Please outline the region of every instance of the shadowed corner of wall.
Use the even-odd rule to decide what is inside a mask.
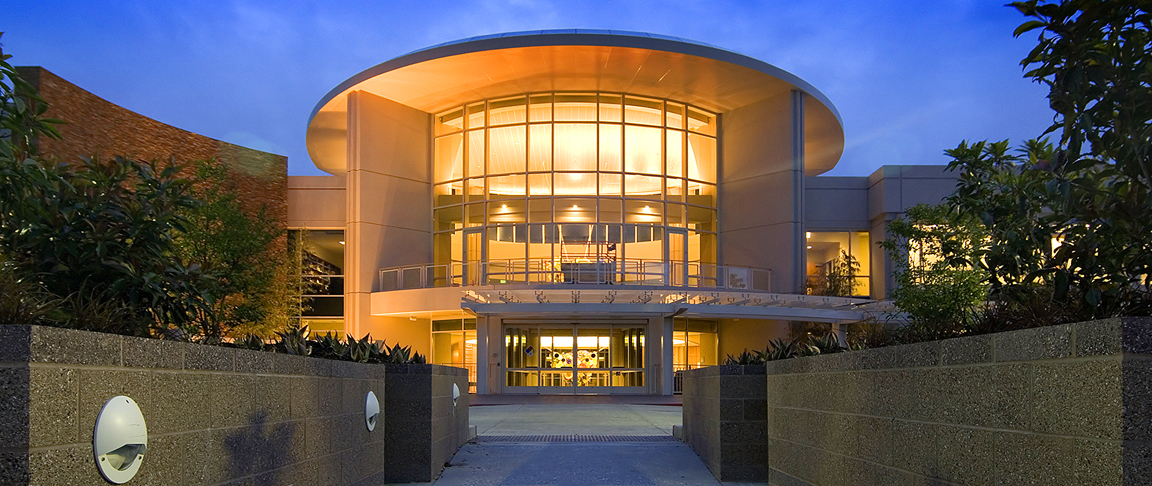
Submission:
[[[248,426],[239,428],[237,432],[226,437],[223,443],[229,457],[229,470],[231,478],[239,478],[264,473],[261,477],[261,484],[279,484],[274,476],[278,474],[273,470],[294,462],[295,458],[291,447],[296,428],[293,422],[284,422],[271,427],[267,426],[267,411],[258,411],[250,417]]]
[[[248,148],[226,142],[218,141],[217,146],[218,159],[224,162],[232,169],[245,175],[263,178],[272,178],[285,177],[287,168],[285,156]]]
[[[0,484],[29,484],[31,480],[29,468],[29,456],[26,452],[0,452]]]

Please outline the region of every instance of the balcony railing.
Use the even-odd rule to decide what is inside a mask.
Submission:
[[[632,260],[557,262],[550,259],[519,259],[462,263],[417,265],[380,269],[379,291],[387,291],[443,287],[461,287],[512,284],[581,284],[636,285],[671,287],[771,291],[771,270],[766,269],[697,263],[671,262],[656,260]]]

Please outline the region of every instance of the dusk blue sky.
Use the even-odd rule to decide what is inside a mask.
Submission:
[[[798,75],[826,94],[842,114],[846,136],[846,150],[838,166],[827,175],[864,176],[886,164],[945,164],[943,152],[963,140],[1012,139],[1013,144],[1040,135],[1052,121],[1044,87],[1023,78],[1019,62],[1037,42],[1035,32],[1015,40],[1010,33],[1025,19],[1002,1],[975,0],[891,1],[686,1],[622,2],[506,0],[400,2],[396,1],[158,2],[7,0],[0,41],[16,65],[40,65],[104,99],[167,124],[226,141],[288,156],[289,175],[323,175],[310,162],[303,142],[307,118],[314,105],[333,87],[360,71],[413,50],[471,36],[510,31],[565,28],[614,29],[660,33],[704,42],[754,57]]]

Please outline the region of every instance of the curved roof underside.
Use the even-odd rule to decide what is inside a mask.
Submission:
[[[361,90],[434,114],[472,101],[543,91],[593,91],[616,92],[676,100],[721,113],[797,89],[810,95],[805,114],[805,172],[811,176],[830,170],[840,158],[845,143],[840,115],[825,95],[799,77],[764,62],[723,49],[674,37],[619,31],[561,30],[520,32],[477,37],[418,50],[367,69],[333,88],[316,106],[310,116],[306,140],[309,153],[317,168],[336,175],[346,171],[347,94]]]

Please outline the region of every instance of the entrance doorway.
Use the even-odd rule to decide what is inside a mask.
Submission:
[[[645,328],[643,324],[598,323],[594,324],[508,324],[504,325],[505,351],[505,393],[548,394],[594,394],[627,393],[636,394],[645,392]]]

